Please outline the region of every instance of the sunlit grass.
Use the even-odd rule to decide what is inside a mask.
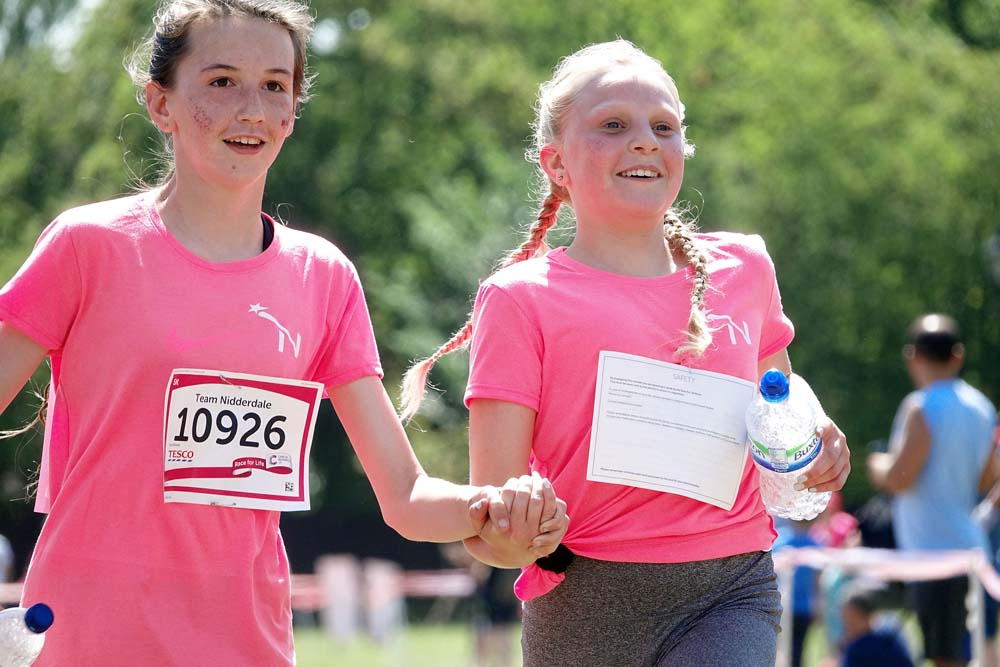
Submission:
[[[406,626],[397,638],[382,645],[363,635],[350,642],[335,642],[318,627],[296,627],[295,637],[298,667],[472,667],[476,664],[473,655],[473,633],[470,624],[456,623],[442,624],[423,623]],[[803,667],[819,667],[828,651],[821,622],[810,629],[803,658]],[[912,653],[920,645],[919,630],[912,615],[905,615],[904,632]],[[520,627],[511,630],[512,654],[514,658],[509,667],[520,667],[519,646]]]
[[[473,633],[469,624],[421,624],[407,626],[397,638],[383,645],[363,636],[347,643],[335,642],[317,628],[297,628],[295,634],[298,667],[470,667],[475,664],[473,656]],[[510,667],[520,667],[519,649],[514,645],[513,652],[515,660]],[[511,635],[512,643],[516,642],[520,632],[518,627]]]

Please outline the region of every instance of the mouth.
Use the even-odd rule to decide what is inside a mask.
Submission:
[[[223,140],[229,149],[238,154],[247,155],[255,155],[262,151],[266,141],[257,137],[249,136],[236,136]]]
[[[630,179],[641,180],[653,180],[661,178],[662,174],[657,170],[649,168],[632,168],[617,173],[616,176]]]

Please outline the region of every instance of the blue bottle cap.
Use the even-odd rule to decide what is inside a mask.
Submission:
[[[764,373],[760,380],[759,385],[760,392],[765,401],[774,403],[783,401],[788,397],[789,391],[789,381],[782,371],[772,368]]]
[[[51,626],[54,620],[54,615],[50,607],[43,603],[36,603],[27,609],[24,616],[24,621],[29,630],[35,633],[43,633]]]

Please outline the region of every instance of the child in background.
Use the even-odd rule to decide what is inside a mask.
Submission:
[[[474,537],[465,544],[478,559],[498,565],[525,567],[516,589],[524,603],[522,647],[525,667],[636,666],[773,667],[781,606],[770,551],[776,533],[759,497],[757,472],[740,445],[726,453],[741,471],[725,484],[735,501],[729,510],[706,499],[587,478],[600,353],[620,352],[675,365],[679,383],[701,370],[739,379],[751,387],[768,367],[791,372],[787,350],[794,328],[782,311],[773,266],[760,237],[728,233],[698,234],[674,205],[682,184],[684,161],[694,150],[685,138],[684,109],[675,85],[660,63],[627,41],[621,40],[587,47],[564,59],[539,92],[532,157],[541,169],[543,206],[525,241],[479,289],[472,319],[432,356],[409,371],[404,389],[404,416],[418,410],[430,366],[442,356],[471,342],[471,371],[465,399],[470,411],[470,469],[473,483],[491,483],[532,470],[552,479],[573,518],[563,544],[553,555],[532,564],[500,552]],[[831,421],[823,419],[823,452],[799,487],[826,492],[841,488],[849,472],[849,452],[843,435]],[[570,246],[548,250],[544,240],[565,203],[576,217],[576,235]],[[699,397],[720,413],[743,415],[747,404],[723,398],[719,391]],[[669,436],[652,446],[669,459],[677,454]],[[715,435],[704,435],[704,447],[722,445]]]
[[[856,586],[846,595],[841,613],[845,630],[843,651],[840,667],[914,667],[914,663],[904,642],[897,629],[887,625],[877,626],[875,619],[875,614],[878,608],[878,589]]]

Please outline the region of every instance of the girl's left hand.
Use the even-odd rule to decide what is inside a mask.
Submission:
[[[844,485],[851,470],[850,453],[845,436],[839,428],[829,417],[822,416],[815,432],[822,438],[822,449],[809,471],[797,481],[796,489],[808,489],[813,492],[830,492],[840,490]]]
[[[557,498],[551,484],[536,473],[511,479],[500,489],[493,487],[483,487],[483,499],[472,506],[470,511],[474,524],[480,524],[479,535],[492,545],[529,553],[533,559],[549,555],[560,543],[568,528],[568,520],[565,501]]]

